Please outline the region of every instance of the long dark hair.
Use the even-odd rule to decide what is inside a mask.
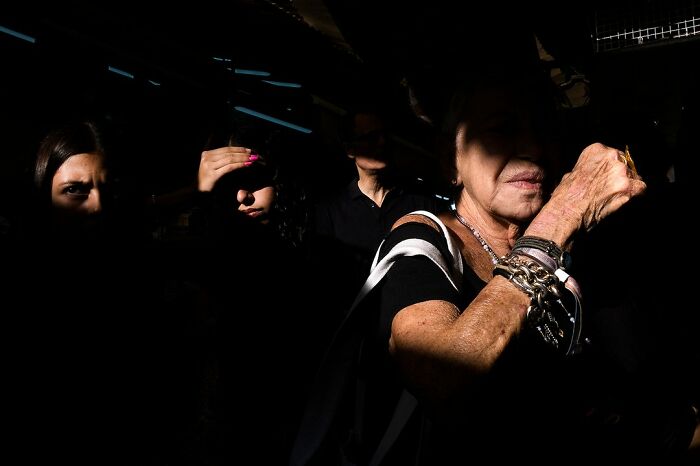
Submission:
[[[304,242],[310,220],[310,202],[307,190],[300,175],[292,170],[292,166],[298,166],[302,155],[299,149],[299,142],[287,133],[279,130],[271,133],[266,141],[265,148],[269,161],[274,167],[273,184],[275,191],[275,202],[271,214],[271,220],[282,240],[292,247],[300,247]]]
[[[226,204],[231,196],[231,191],[245,183],[245,178],[252,176],[264,177],[269,186],[275,189],[275,199],[270,214],[270,226],[275,229],[280,239],[288,245],[295,248],[301,246],[306,236],[310,215],[310,203],[306,188],[299,174],[293,171],[294,163],[298,164],[300,155],[299,142],[287,132],[247,122],[229,121],[215,128],[209,136],[203,149],[210,150],[228,145],[247,147],[260,156],[250,170],[238,170],[224,176],[215,186],[214,191]]]

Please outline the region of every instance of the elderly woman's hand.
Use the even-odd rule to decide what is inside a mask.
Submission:
[[[641,194],[646,189],[646,185],[638,174],[629,166],[622,151],[596,143],[584,149],[572,171],[566,174],[554,191],[550,199],[533,221],[527,230],[527,234],[545,237],[553,240],[565,247],[575,232],[581,230],[588,231],[606,217],[616,211],[632,198]]]

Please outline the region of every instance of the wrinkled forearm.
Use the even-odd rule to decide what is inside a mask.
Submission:
[[[533,220],[523,234],[530,236],[535,236],[553,241],[563,249],[570,250],[576,233],[582,228],[582,215],[573,207],[561,201],[553,200],[546,204]]]
[[[564,175],[561,181],[552,194],[550,199],[532,221],[525,234],[552,240],[565,249],[569,249],[577,232],[589,231],[606,217],[615,212],[632,198],[644,192],[646,185],[639,177],[628,172],[627,166],[619,160],[619,151],[601,144],[593,144],[585,148],[572,171]]]
[[[513,338],[521,329],[529,302],[529,298],[503,277],[494,277],[465,310],[460,314],[453,304],[443,301],[429,301],[409,306],[398,313],[394,320],[390,347],[405,376],[418,394],[436,407],[455,401],[455,397],[463,396],[478,387],[485,376],[489,373]]]

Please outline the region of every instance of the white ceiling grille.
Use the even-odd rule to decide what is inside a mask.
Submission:
[[[633,2],[613,3],[608,6],[597,8],[594,13],[594,23],[593,44],[595,51],[599,53],[633,47],[638,47],[700,38],[700,0],[649,0],[642,2]]]

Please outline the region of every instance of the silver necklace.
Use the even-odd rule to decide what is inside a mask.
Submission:
[[[480,233],[463,218],[457,211],[454,201],[449,208],[457,220],[468,229],[479,242],[484,250],[488,253],[491,258],[492,263],[494,264],[498,263],[499,257],[483,238]]]

